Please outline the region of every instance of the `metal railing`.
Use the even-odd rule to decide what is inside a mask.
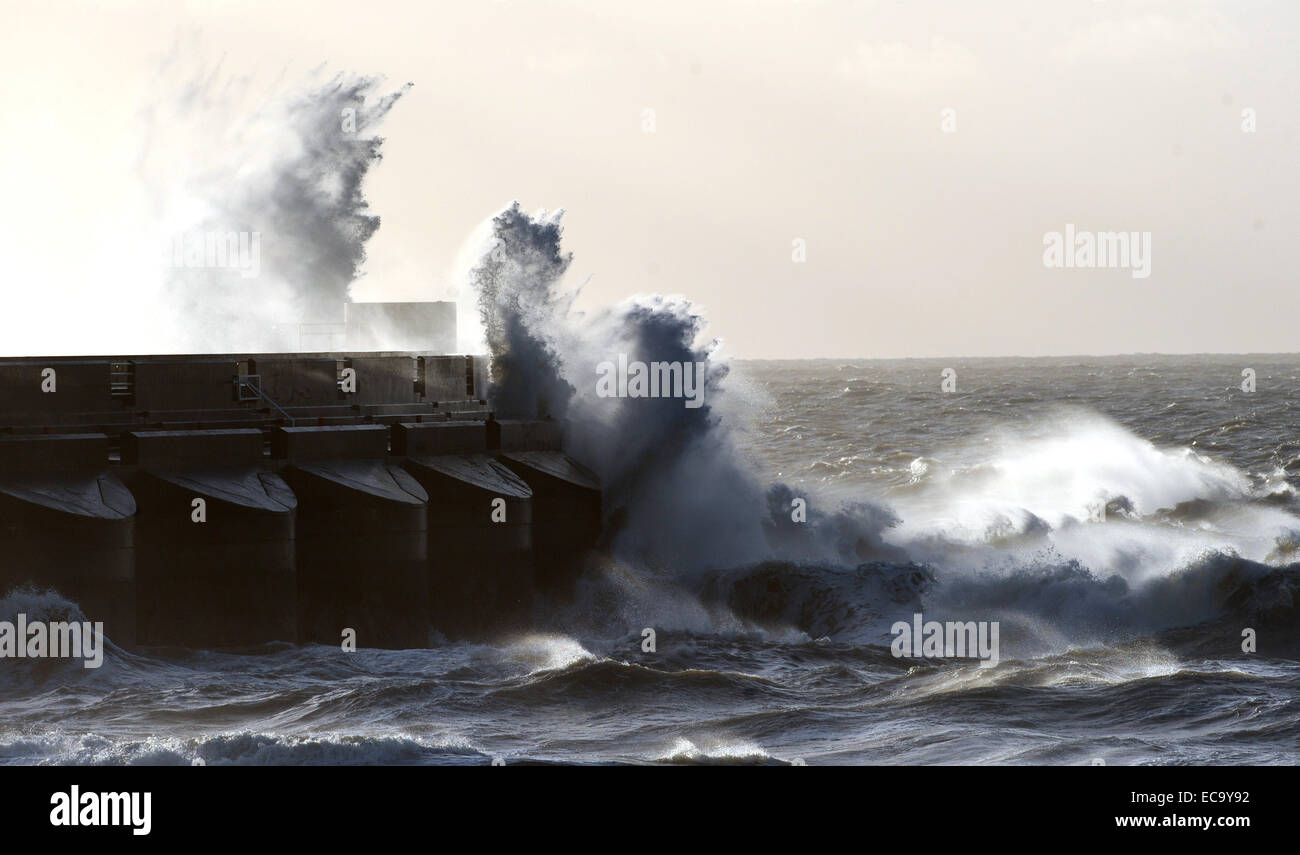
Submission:
[[[295,425],[295,420],[289,413],[262,390],[260,374],[248,374],[235,377],[236,396],[238,401],[248,401],[261,400],[266,402],[286,419],[291,427]]]

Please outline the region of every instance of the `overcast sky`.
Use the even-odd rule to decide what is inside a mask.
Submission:
[[[744,357],[959,356],[1300,350],[1300,289],[1295,264],[1300,228],[1300,3],[1163,0],[999,0],[992,2],[781,0],[662,2],[483,0],[395,3],[113,3],[111,12],[89,4],[0,1],[0,157],[6,176],[0,222],[4,299],[0,353],[133,350],[121,324],[149,324],[141,262],[120,249],[123,209],[132,194],[140,109],[158,96],[159,59],[178,44],[228,75],[291,79],[315,67],[386,75],[391,89],[414,82],[382,126],[384,160],[367,178],[367,197],[383,220],[355,295],[364,299],[435,299],[453,294],[456,256],[477,225],[515,198],[527,209],[564,207],[573,284],[592,277],[577,305],[590,308],[644,292],[680,293],[703,305],[728,354]],[[1043,265],[1045,232],[1151,232],[1151,276],[1135,279],[1127,269],[1053,269]],[[806,262],[793,259],[794,240],[806,241]]]

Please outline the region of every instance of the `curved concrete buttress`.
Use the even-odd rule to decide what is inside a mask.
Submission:
[[[99,468],[107,466],[108,437],[96,434],[7,437],[0,441],[0,525],[0,596],[17,586],[30,584],[40,589],[52,588],[78,604],[86,620],[103,622],[104,634],[120,647],[133,647],[136,640],[135,588],[135,523],[136,503],[130,491],[115,476]],[[28,466],[53,467],[53,471],[32,471]]]
[[[601,492],[596,476],[559,451],[514,451],[500,453],[500,460],[526,482],[533,491],[533,544],[537,587],[563,593],[571,592],[573,583],[582,571],[587,554],[595,547],[601,532]]]
[[[198,647],[238,646],[297,639],[295,540],[296,496],[277,474],[244,464],[149,468],[131,480],[140,508],[137,536],[139,625],[141,644]]]
[[[428,645],[427,492],[402,466],[383,459],[317,459],[296,461],[284,471],[284,477],[299,499],[297,539],[298,596],[300,636],[304,641],[341,645],[345,628],[355,630],[357,647],[410,648]]]
[[[524,628],[530,621],[533,583],[532,540],[532,491],[518,475],[485,453],[411,457],[405,467],[428,492],[428,565],[431,615],[434,628],[448,637],[486,637],[501,631]]]

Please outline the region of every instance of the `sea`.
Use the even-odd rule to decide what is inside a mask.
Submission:
[[[712,438],[692,456],[693,433],[664,442],[620,438],[618,425],[588,425],[568,453],[602,471],[662,473],[629,498],[610,490],[610,535],[571,595],[535,601],[531,625],[470,642],[432,636],[428,649],[382,650],[282,643],[227,650],[107,648],[102,668],[85,669],[79,661],[5,661],[0,668],[0,764],[415,764],[1063,765],[1294,764],[1300,759],[1300,355],[1048,357],[1044,358],[731,361],[701,429]],[[913,630],[931,622],[997,627],[997,657],[912,648]],[[53,590],[21,589],[0,599],[0,619],[77,617],[80,607]],[[581,439],[614,430],[598,454]]]

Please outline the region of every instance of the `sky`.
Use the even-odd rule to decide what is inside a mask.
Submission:
[[[0,354],[143,352],[157,329],[157,252],[145,252],[141,115],[174,93],[175,59],[271,89],[318,70],[385,76],[385,92],[413,83],[381,124],[383,160],[364,179],[371,211],[383,219],[352,295],[365,301],[454,298],[467,240],[484,221],[515,199],[527,210],[562,208],[578,309],[588,311],[645,293],[681,294],[702,306],[727,355],[752,358],[1022,356],[1148,352],[1289,352],[1300,350],[1300,288],[1293,259],[1300,222],[1300,3],[1241,0],[959,0],[664,0],[478,0],[399,3],[119,2],[105,4],[0,0],[0,158],[6,177],[0,209]],[[1069,268],[1045,265],[1045,235],[1128,232],[1149,248],[1149,276],[1129,267]],[[178,143],[165,160],[184,165],[187,149]]]

